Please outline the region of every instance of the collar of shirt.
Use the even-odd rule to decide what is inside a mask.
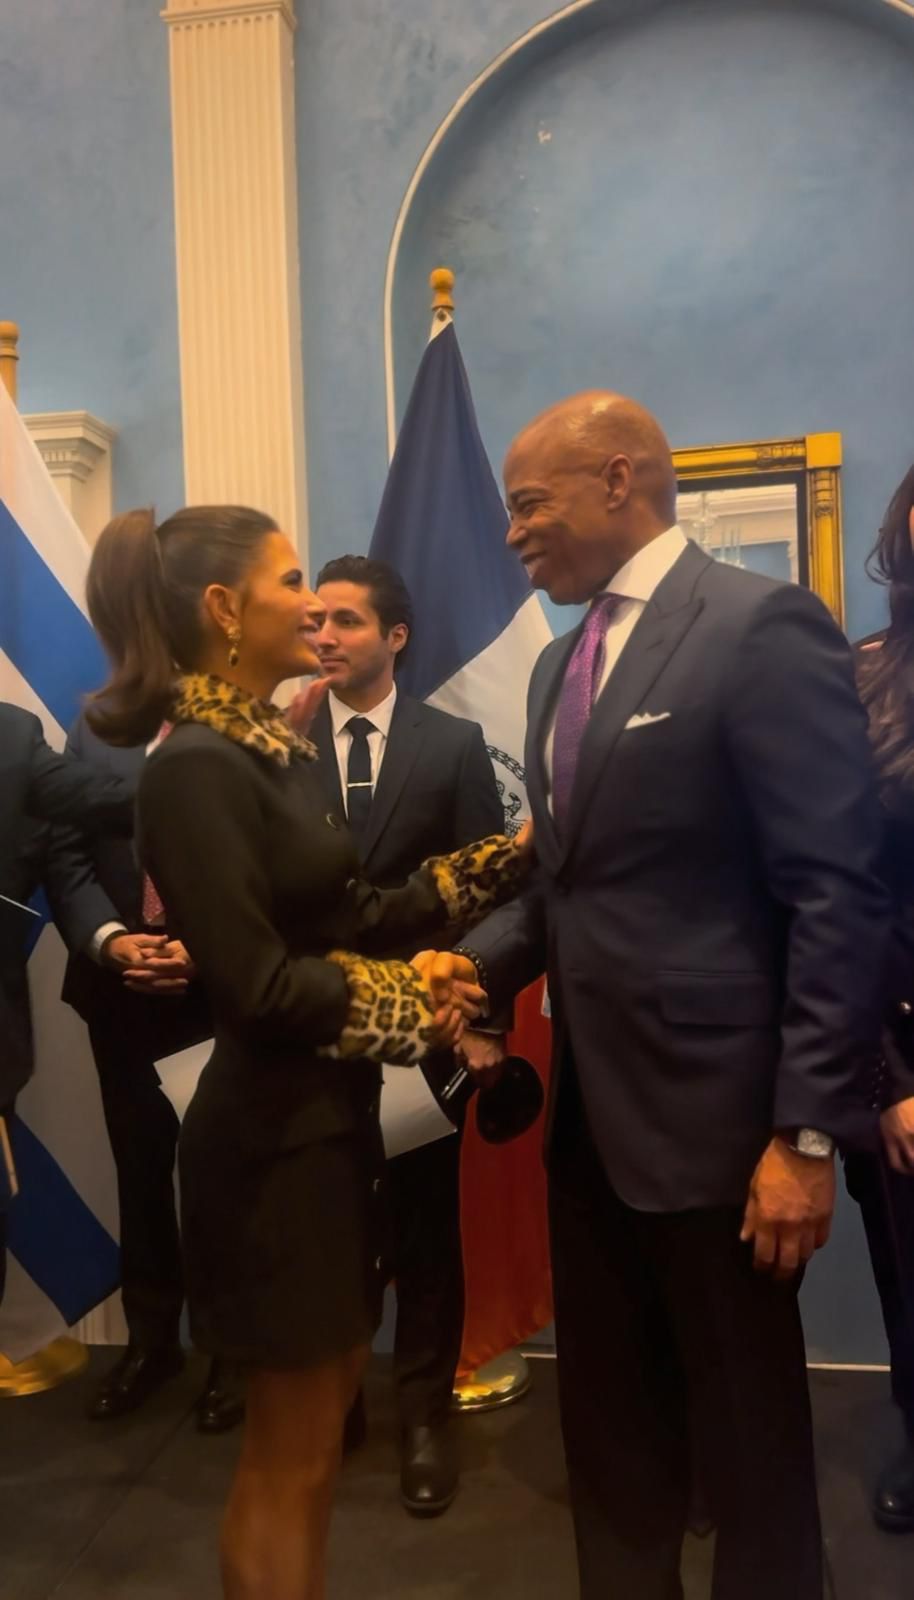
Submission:
[[[355,711],[341,700],[331,688],[328,698],[334,740],[343,732],[348,732],[345,726],[353,716],[362,716],[371,722],[386,742],[388,736],[397,696],[396,684],[394,684],[389,694],[377,705],[369,711]]]
[[[672,568],[687,545],[687,539],[677,524],[655,538],[636,553],[605,587],[605,592],[646,604],[653,596],[656,589]]]

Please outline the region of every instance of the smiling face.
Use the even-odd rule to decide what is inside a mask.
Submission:
[[[204,596],[204,605],[216,627],[215,637],[219,648],[224,649],[230,628],[239,630],[239,665],[231,678],[266,699],[280,682],[320,671],[315,642],[316,614],[320,607],[313,592],[306,586],[298,556],[287,536],[277,531],[263,535],[241,583],[237,587],[211,586]]]
[[[589,601],[637,551],[675,521],[675,479],[668,444],[654,419],[633,401],[595,391],[571,398],[545,413],[521,433],[510,448],[503,469],[510,522],[506,542],[522,562],[534,588],[543,589],[556,604],[580,604]]]
[[[510,520],[507,542],[521,560],[533,588],[543,589],[556,604],[584,603],[605,584],[612,571],[612,525],[607,513],[607,486],[596,462],[564,461],[534,434],[522,436],[510,450],[505,465],[505,487]]]

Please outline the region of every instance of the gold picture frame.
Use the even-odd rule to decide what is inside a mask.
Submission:
[[[840,471],[842,462],[842,442],[840,433],[820,433],[803,437],[681,449],[672,451],[680,486],[690,489],[713,486],[711,480],[753,480],[761,484],[773,475],[797,481],[800,534],[805,541],[802,566],[806,583],[819,595],[842,626],[844,622],[844,587]]]

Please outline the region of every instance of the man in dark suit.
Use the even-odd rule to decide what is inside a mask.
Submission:
[[[690,1447],[702,1465],[717,1530],[714,1594],[722,1600],[821,1600],[821,1545],[803,1339],[795,1289],[803,1265],[827,1238],[834,1199],[833,1147],[871,1136],[871,1075],[888,907],[875,870],[879,831],[865,727],[845,638],[812,593],[712,561],[675,526],[677,488],[670,451],[656,420],[633,402],[602,392],[579,395],[539,417],[512,445],[505,464],[510,546],[555,603],[590,605],[583,623],[543,651],[531,680],[526,765],[539,867],[534,886],[467,936],[493,1000],[513,993],[548,967],[556,1052],[547,1136],[560,1398],[583,1597],[681,1598],[680,1550],[688,1509]]]
[[[330,800],[347,814],[367,877],[382,888],[398,886],[429,856],[450,851],[503,828],[503,810],[480,726],[430,707],[396,691],[394,668],[407,645],[412,616],[411,600],[398,574],[382,563],[348,555],[325,566],[317,580],[317,596],[327,611],[316,642],[331,689],[311,728]],[[393,1370],[401,1432],[401,1496],[408,1510],[423,1516],[445,1511],[458,1487],[458,1463],[447,1423],[463,1330],[464,1290],[459,1211],[459,1132],[399,1155],[388,1163],[393,1222],[397,1317]],[[484,1071],[501,1053],[496,1035],[466,1035],[462,1047],[473,1068]],[[452,1055],[434,1058],[423,1071],[437,1096],[455,1071]]]
[[[178,1331],[184,1293],[174,1189],[174,1164],[179,1120],[160,1087],[155,1062],[212,1035],[207,1005],[182,946],[144,920],[143,883],[130,837],[57,829],[49,846],[47,879],[54,915],[70,952],[61,996],[87,1023],[118,1180],[123,1305],[130,1339],[126,1351],[103,1379],[88,1411],[93,1420],[110,1420],[136,1408],[184,1365]],[[96,771],[137,787],[145,756],[145,747],[115,748],[98,739],[81,717],[69,734],[68,752]],[[214,1365],[197,1406],[199,1431],[218,1434],[241,1420],[242,1405]]]
[[[16,706],[0,702],[0,897],[0,1072],[0,1116],[11,1119],[14,1099],[29,1077],[32,1066],[32,1036],[26,960],[31,916],[20,908],[26,905],[42,879],[45,838],[44,824],[60,820],[87,826],[129,829],[132,812],[132,788],[114,774],[101,774],[55,753],[45,742],[39,718]],[[5,1221],[0,1208],[0,1301],[5,1277]]]

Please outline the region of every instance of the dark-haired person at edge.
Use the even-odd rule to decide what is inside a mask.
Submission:
[[[464,940],[494,1005],[547,968],[555,1044],[547,1138],[559,1397],[583,1600],[682,1600],[681,1555],[693,1459],[699,1464],[715,1529],[713,1600],[823,1600],[823,1559],[805,1353],[796,1289],[805,1264],[828,1238],[835,1193],[834,1148],[876,1138],[872,1101],[888,908],[877,868],[880,822],[873,767],[848,644],[820,601],[807,590],[713,561],[676,525],[677,481],[669,445],[654,416],[622,395],[599,391],[574,396],[537,417],[511,445],[505,464],[510,546],[555,604],[589,604],[583,623],[542,652],[530,682],[526,763],[538,872],[527,889]]]
[[[470,962],[426,950],[409,964],[372,955],[478,914],[514,892],[526,869],[529,844],[498,836],[424,865],[401,890],[377,891],[360,878],[357,853],[344,822],[329,806],[314,767],[314,748],[270,701],[280,682],[317,671],[312,618],[316,606],[289,541],[268,517],[241,507],[185,509],[158,526],[147,511],[127,512],[103,531],[134,624],[126,637],[106,637],[104,615],[92,616],[113,663],[112,679],[87,708],[88,725],[109,742],[135,745],[165,733],[143,767],[138,800],[138,848],[149,883],[205,985],[214,1020],[215,1048],[186,1114],[179,1140],[182,1238],[192,1337],[209,1355],[244,1364],[248,1372],[244,1434],[222,1530],[222,1575],[226,1600],[324,1600],[326,1538],[347,1410],[353,1401],[380,1313],[386,1254],[384,1162],[378,1112],[381,1062],[414,1066],[430,1048],[452,1047],[486,1002]]]
[[[33,919],[24,908],[43,879],[48,823],[75,823],[85,828],[130,831],[133,807],[133,787],[115,774],[102,774],[53,750],[45,740],[39,718],[17,706],[0,701],[0,1021],[0,1116],[11,1125],[15,1098],[31,1075],[33,1060],[31,1015],[27,969],[28,938]],[[6,1221],[3,1201],[0,1197],[0,1302],[4,1293],[6,1260]],[[7,1193],[4,1158],[0,1151],[0,1196]]]
[[[95,1421],[112,1420],[138,1408],[185,1364],[179,1335],[184,1289],[173,1173],[179,1126],[176,1112],[160,1088],[155,1062],[211,1036],[212,1028],[205,996],[182,945],[151,919],[158,909],[144,902],[143,881],[131,837],[56,829],[48,849],[47,884],[55,919],[70,951],[61,995],[87,1023],[117,1177],[123,1305],[129,1346],[103,1378],[90,1402],[89,1415]],[[93,549],[86,585],[90,607],[107,639],[127,640],[133,624],[130,594],[120,583],[118,546],[104,538]],[[99,739],[81,715],[69,733],[67,749],[101,772],[122,774],[135,790],[146,758],[146,743],[116,748]],[[197,1405],[197,1430],[209,1434],[224,1432],[242,1419],[242,1403],[228,1374],[213,1360]]]
[[[885,815],[883,873],[893,906],[881,1081],[878,1103],[881,1114],[882,1149],[879,1154],[855,1153],[847,1158],[847,1188],[860,1205],[890,1348],[892,1394],[904,1424],[906,1441],[900,1453],[887,1464],[876,1486],[873,1509],[877,1524],[890,1531],[914,1531],[914,465],[891,499],[870,563],[872,574],[889,586],[890,624],[886,631],[863,641],[858,648],[858,680],[869,722]]]
[[[351,555],[333,560],[317,575],[316,594],[325,612],[315,643],[331,691],[310,728],[329,799],[347,816],[366,876],[383,888],[400,886],[427,856],[446,853],[503,828],[505,815],[480,725],[422,703],[401,691],[395,679],[413,626],[413,603],[400,575],[386,564]],[[460,1225],[460,1132],[399,1154],[387,1164],[392,1223],[391,1260],[397,1299],[393,1371],[399,1425],[400,1489],[403,1505],[414,1515],[432,1515],[445,1511],[457,1492],[459,1469],[454,1433],[449,1418],[464,1323],[464,1277]],[[503,1028],[507,1019],[488,1019],[488,1032],[467,1031],[459,1051],[475,1074],[493,1068],[504,1054]],[[422,1064],[431,1092],[439,1094],[457,1070],[452,1053],[437,1053]],[[364,1410],[360,1396],[347,1425],[347,1439],[354,1444],[364,1431]],[[451,1117],[461,1125],[467,1100],[459,1096]],[[464,929],[448,929],[447,944],[459,945]],[[414,944],[397,953],[412,956]]]

